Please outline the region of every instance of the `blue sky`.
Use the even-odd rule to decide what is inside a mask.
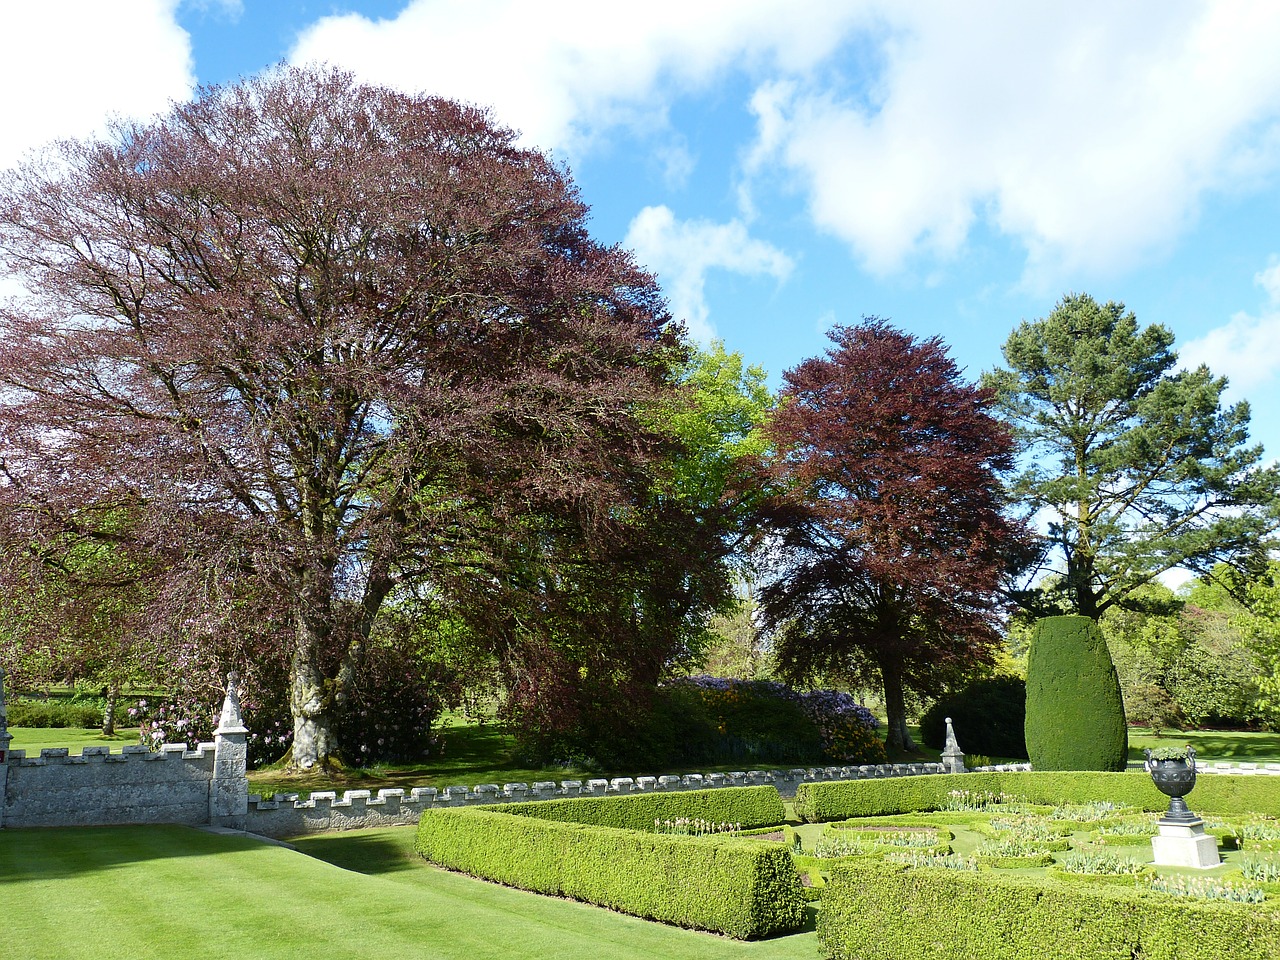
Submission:
[[[1248,399],[1269,460],[1280,454],[1280,70],[1280,4],[1159,2],[1075,4],[857,0],[649,0],[645,5],[517,0],[358,0],[327,2],[203,0],[65,0],[0,6],[6,56],[0,66],[0,168],[51,137],[93,134],[110,114],[145,117],[190,96],[196,84],[233,82],[278,62],[324,60],[374,82],[491,105],[495,117],[568,166],[592,210],[596,238],[625,245],[658,274],[674,310],[702,341],[714,336],[768,371],[775,386],[782,371],[826,348],[825,329],[877,314],[920,336],[941,335],[971,377],[1000,363],[999,346],[1018,321],[1044,316],[1067,291],[1124,301],[1142,320],[1171,327],[1183,360],[1231,378],[1230,400]]]

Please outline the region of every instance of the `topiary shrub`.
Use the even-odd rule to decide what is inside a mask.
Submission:
[[[929,747],[941,750],[945,742],[945,718],[951,717],[961,749],[970,755],[980,754],[1005,758],[1028,759],[1028,754],[1025,740],[1026,684],[1020,677],[999,676],[973,681],[959,691],[939,700],[922,715],[919,725],[922,740]]]
[[[1117,673],[1100,629],[1092,619],[1081,616],[1059,616],[1038,620],[1032,634],[1028,656],[1025,733],[1026,748],[1033,767],[1039,770],[1125,770],[1128,758],[1127,726]]]
[[[1270,960],[1280,954],[1280,913],[1267,906],[1161,895],[1133,885],[1119,886],[933,868],[910,869],[888,864],[861,862],[833,866],[817,920],[818,953],[827,960],[989,960],[993,958],[1070,958],[1077,960],[1114,960],[1139,957],[1214,960],[1227,955],[1237,960]]]

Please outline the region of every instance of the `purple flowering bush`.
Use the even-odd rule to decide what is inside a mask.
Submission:
[[[142,697],[126,710],[129,723],[136,723],[139,731],[139,742],[154,752],[164,744],[182,744],[191,749],[201,743],[213,742],[217,713],[209,705],[192,696],[176,693],[168,696]]]
[[[724,760],[757,759],[778,762],[808,762],[827,760],[847,764],[884,763],[886,756],[875,716],[849,694],[832,690],[799,691],[775,681],[750,681],[701,675],[673,681],[666,688],[679,699],[692,700],[703,716],[691,715],[687,718],[690,735],[685,739],[696,747],[700,743],[708,756],[691,756],[686,759]]]
[[[886,762],[887,756],[883,742],[878,732],[879,720],[849,693],[831,690],[814,690],[799,694],[806,712],[818,728],[825,758],[843,764],[876,764]]]
[[[176,692],[166,696],[139,698],[126,712],[129,722],[138,724],[139,742],[155,752],[165,743],[181,743],[191,750],[201,743],[213,742],[222,702],[220,697],[214,704],[194,692]],[[241,690],[242,719],[249,732],[246,738],[247,764],[250,769],[271,764],[287,753],[292,741],[292,724],[282,696],[269,697],[251,690]]]

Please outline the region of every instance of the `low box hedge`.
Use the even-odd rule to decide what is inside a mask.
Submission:
[[[684,837],[516,814],[515,808],[490,807],[429,810],[420,819],[414,848],[425,858],[444,867],[530,891],[572,898],[669,924],[720,933],[738,939],[752,939],[797,930],[804,920],[804,901],[796,869],[785,847],[723,836]],[[609,802],[603,798],[587,802],[600,804]]]
[[[1141,771],[1114,773],[1075,771],[1053,772],[1022,771],[926,775],[900,778],[800,784],[795,799],[796,815],[810,823],[941,809],[951,791],[1000,794],[1017,797],[1030,803],[1055,804],[1110,801],[1150,811],[1164,811],[1169,799],[1157,791],[1149,775]],[[1231,816],[1260,813],[1280,817],[1280,777],[1210,774],[1199,776],[1187,802],[1195,812]]]
[[[609,797],[568,798],[519,804],[504,809],[516,815],[541,819],[652,832],[655,820],[698,819],[717,824],[735,824],[744,829],[780,825],[786,817],[782,800],[774,786],[763,785],[754,787],[720,788],[682,792],[641,793]]]
[[[906,869],[883,863],[860,862],[855,866],[835,866],[825,889],[817,927],[820,950],[828,960],[1131,960],[1136,957],[1151,960],[1271,960],[1280,955],[1280,912],[1256,905],[1163,896],[1131,886],[1075,884],[1056,880],[929,868]]]

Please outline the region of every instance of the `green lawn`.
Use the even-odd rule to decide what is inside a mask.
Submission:
[[[1195,748],[1198,760],[1210,762],[1280,762],[1280,733],[1203,730],[1176,731],[1162,730],[1160,738],[1154,737],[1149,729],[1133,727],[1129,728],[1129,754],[1131,760],[1144,761],[1143,749],[1149,747],[1190,745]]]
[[[122,746],[140,742],[136,729],[106,737],[99,729],[87,728],[49,728],[9,727],[8,731],[12,737],[11,749],[24,749],[29,756],[37,756],[42,748],[68,748],[73,755],[78,755],[85,746],[109,746],[112,751],[118,753]]]
[[[553,960],[652,958],[810,960],[818,956],[813,932],[756,943],[743,943],[639,920],[581,904],[512,890],[433,868],[412,854],[413,828],[396,828],[308,838],[297,843],[302,852],[178,826],[0,831],[0,884],[6,908],[3,956],[47,960],[253,958],[366,958],[380,956],[507,960],[520,954]]]

